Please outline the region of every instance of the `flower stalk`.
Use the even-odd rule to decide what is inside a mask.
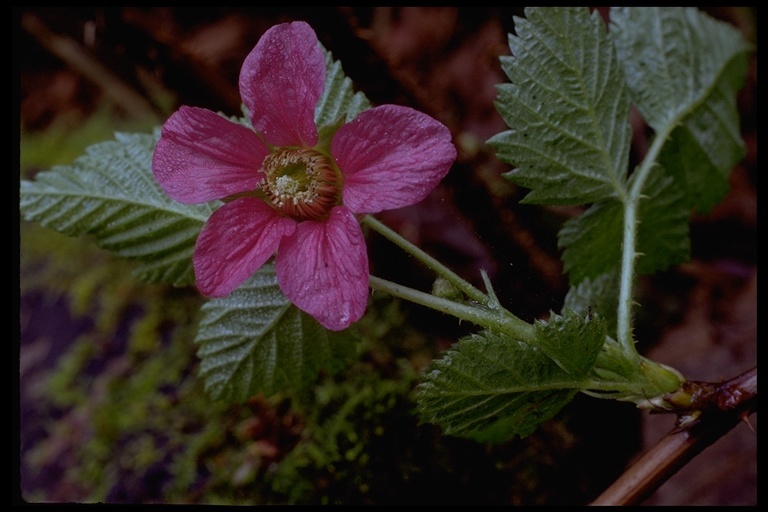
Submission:
[[[489,305],[490,297],[453,272],[437,260],[387,226],[371,215],[363,217],[361,222],[377,232],[389,240],[420,261],[430,269],[445,279],[462,292],[470,299],[485,305]]]
[[[491,330],[510,335],[516,339],[530,343],[535,341],[533,325],[526,322],[500,306],[486,274],[482,273],[488,292],[484,293],[459,276],[437,260],[371,215],[366,215],[361,222],[374,230],[417,259],[468,297],[473,304],[458,302],[416,290],[372,276],[369,278],[371,287],[410,301],[454,316],[462,320],[466,320]]]
[[[534,342],[534,326],[523,321],[512,315],[501,315],[498,310],[492,310],[482,306],[474,306],[460,303],[417,290],[370,275],[369,280],[372,289],[384,292],[396,297],[451,315],[461,320],[465,320],[494,331],[508,335],[516,339],[530,343]]]

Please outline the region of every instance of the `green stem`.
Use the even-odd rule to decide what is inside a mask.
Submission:
[[[476,288],[471,284],[450,270],[437,260],[404,238],[396,232],[389,228],[371,215],[366,215],[361,222],[365,224],[419,260],[436,273],[448,281],[459,290],[463,292],[467,297],[484,305],[489,305],[489,296]]]
[[[508,334],[516,339],[531,343],[535,341],[534,334],[535,330],[533,325],[527,323],[512,315],[501,314],[501,310],[472,306],[455,302],[388,281],[371,275],[369,281],[371,288],[450,315],[500,333]]]
[[[607,380],[590,379],[585,382],[581,391],[588,396],[633,402],[639,406],[643,404],[645,408],[651,408],[646,405],[650,403],[648,397],[657,397],[674,391],[680,387],[680,381],[676,373],[663,366],[656,365],[646,366],[650,371],[642,372],[630,376],[616,375],[613,379]]]
[[[642,190],[657,160],[663,146],[676,124],[668,123],[666,129],[658,133],[642,163],[632,178],[632,185],[625,199],[624,221],[619,297],[617,313],[617,339],[627,354],[637,356],[632,333],[632,320],[633,290],[636,258],[640,255],[636,252],[639,203],[643,197]]]
[[[471,300],[477,302],[477,306],[464,304],[422,292],[372,276],[371,287],[405,299],[457,317],[496,331],[507,333],[521,340],[534,342],[534,327],[500,306],[499,302],[492,289],[486,274],[481,271],[489,293],[484,293],[462,278],[431,256],[371,215],[363,217],[362,222],[410,254],[462,292]]]
[[[630,195],[625,204],[623,238],[619,297],[617,315],[617,340],[623,346],[626,353],[631,354],[636,354],[632,334],[632,316],[631,318],[633,292],[634,270],[636,255],[635,249],[636,245],[637,215],[637,200]]]

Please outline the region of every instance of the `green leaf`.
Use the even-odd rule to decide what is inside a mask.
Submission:
[[[548,322],[537,321],[536,346],[544,352],[566,372],[574,376],[585,376],[593,366],[605,339],[605,323],[600,317],[592,315],[582,317],[571,311],[566,311],[563,316],[552,314]]]
[[[613,271],[608,271],[593,278],[585,278],[576,285],[572,286],[566,295],[562,312],[570,311],[583,315],[598,313],[605,321],[607,333],[615,333],[617,328],[617,311],[619,287],[619,270],[617,264]]]
[[[621,257],[621,247],[623,228],[623,204],[618,201],[612,200],[595,203],[583,213],[566,221],[558,234],[558,247],[564,250],[562,256],[564,271],[568,274],[570,283],[573,285],[581,282],[588,278],[594,278],[603,273],[618,267]]]
[[[637,261],[637,271],[642,274],[651,274],[657,271],[666,269],[670,266],[688,261],[690,254],[689,223],[690,215],[685,203],[685,191],[677,185],[671,176],[663,174],[663,168],[655,167],[644,186],[638,214],[640,221],[637,237],[637,251],[641,254]]]
[[[133,134],[117,133],[114,140],[91,145],[71,166],[57,166],[48,171],[37,174],[34,181],[22,180],[20,184],[20,210],[25,218],[68,235],[92,235],[98,245],[123,257],[139,260],[141,264],[134,271],[137,276],[149,282],[165,281],[178,286],[188,285],[194,281],[191,257],[196,238],[204,222],[213,210],[212,204],[184,205],[171,200],[160,188],[154,179],[151,169],[152,152],[160,133],[158,129],[154,134]]]
[[[234,402],[241,402],[258,393],[269,395],[284,389],[302,390],[315,381],[319,372],[324,370],[333,373],[354,353],[356,340],[348,331],[334,332],[326,330],[312,318],[294,307],[279,289],[273,263],[264,266],[247,281],[227,297],[211,300],[201,307],[202,317],[196,340],[199,345],[198,355],[201,359],[200,374],[205,380],[205,388],[213,398]]]
[[[706,108],[705,102],[714,102],[715,107],[734,106],[734,97],[741,85],[734,69],[724,74],[732,60],[751,49],[736,28],[711,18],[696,8],[688,7],[617,7],[610,10],[610,28],[633,100],[646,121],[655,131],[661,131],[668,125],[686,117],[700,106]],[[736,117],[729,114],[720,127],[738,140],[738,126],[732,127],[729,122]]]
[[[586,385],[585,379],[595,362],[605,339],[605,323],[598,317],[582,318],[569,311],[565,316],[553,315],[549,322],[536,322],[536,346],[489,331],[463,339],[440,359],[433,362],[423,382],[418,386],[416,398],[420,414],[424,420],[438,424],[447,434],[462,435],[485,440],[502,440],[512,435],[527,436],[541,423],[551,418]]]
[[[580,204],[620,196],[625,187],[631,131],[627,121],[630,103],[622,71],[603,22],[597,12],[590,14],[587,8],[551,8],[525,8],[526,19],[515,18],[517,36],[509,35],[509,43],[513,57],[501,57],[502,68],[512,83],[498,85],[499,97],[495,105],[510,129],[491,138],[488,143],[496,148],[499,159],[518,167],[506,175],[514,183],[532,189],[523,202],[557,204]]]
[[[658,159],[674,180],[673,189],[684,192],[683,200],[686,211],[694,209],[704,214],[723,199],[727,193],[729,186],[728,173],[722,173],[716,168],[687,128],[681,125],[674,130],[664,145]]]
[[[346,120],[350,121],[361,112],[371,107],[369,100],[362,92],[354,92],[352,82],[343,72],[340,62],[333,60],[332,54],[323,47],[326,60],[326,78],[324,91],[315,109],[315,120],[318,127],[322,128],[336,123],[342,116],[346,116]]]
[[[747,66],[747,55],[751,48],[734,27],[712,18],[695,8],[611,8],[611,30],[633,100],[646,121],[655,131],[660,132],[677,125],[658,162],[675,177],[676,186],[686,191],[686,204],[706,212],[721,200],[728,188],[728,175],[735,164],[744,156],[744,145],[741,138],[736,97],[742,85]]]

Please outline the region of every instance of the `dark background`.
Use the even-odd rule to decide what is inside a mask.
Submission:
[[[505,307],[529,321],[560,309],[567,287],[555,242],[558,228],[577,209],[532,207],[518,204],[526,191],[512,186],[500,176],[510,167],[498,161],[483,141],[506,128],[493,106],[496,85],[505,81],[497,57],[509,54],[505,35],[514,31],[513,16],[522,16],[524,8],[464,7],[173,8],[167,7],[36,7],[17,10],[13,38],[14,66],[19,75],[18,108],[22,138],[64,126],[77,127],[106,106],[117,123],[157,126],[182,103],[239,115],[240,102],[237,81],[241,63],[262,33],[273,24],[298,19],[308,21],[354,83],[374,104],[393,103],[419,108],[449,126],[460,154],[449,175],[428,199],[416,206],[383,214],[379,218],[470,280],[480,285],[479,267],[487,270]],[[692,218],[692,261],[640,281],[637,331],[641,353],[680,369],[690,379],[716,381],[731,377],[756,365],[757,213],[756,170],[756,58],[754,54],[747,81],[738,102],[748,154],[732,173],[730,194],[712,212]],[[702,454],[662,488],[647,504],[756,505],[756,435],[744,424]],[[53,367],[82,322],[63,308],[42,308],[38,295],[23,295],[19,307],[26,320],[21,331],[21,359],[29,362],[29,347],[48,333],[45,354],[21,370],[21,489],[55,498],[56,483],[42,473],[25,471],[27,449],[53,432],[43,414],[25,399],[27,385]],[[610,404],[593,405],[590,400],[576,400],[585,411],[581,434],[601,436],[594,443],[616,443],[613,473],[602,476],[595,489],[619,475],[621,467],[671,429],[673,418],[643,414]],[[376,236],[369,241],[372,273],[427,290],[433,277]],[[415,327],[435,337],[443,350],[462,333],[452,319],[406,305]],[[754,43],[756,31],[756,11],[748,8],[708,8],[707,13],[736,25]],[[637,120],[632,155],[641,157],[648,136]],[[619,435],[609,422],[624,422]]]

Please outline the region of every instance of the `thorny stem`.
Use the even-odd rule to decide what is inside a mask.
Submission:
[[[636,253],[639,204],[642,198],[642,191],[651,171],[654,167],[663,146],[671,132],[676,125],[669,122],[667,129],[658,134],[640,166],[633,177],[631,189],[624,199],[624,207],[622,252],[620,269],[619,298],[617,313],[617,340],[628,355],[636,355],[632,333],[632,323],[633,289],[636,258],[641,254]]]
[[[703,450],[735,427],[741,421],[747,421],[748,416],[757,411],[757,369],[753,368],[739,376],[721,384],[689,383],[692,400],[690,412],[694,412],[694,408],[701,407],[694,416],[681,415],[675,428],[639,459],[618,479],[594,501],[590,505],[611,505],[616,506],[640,504],[681,468]]]

